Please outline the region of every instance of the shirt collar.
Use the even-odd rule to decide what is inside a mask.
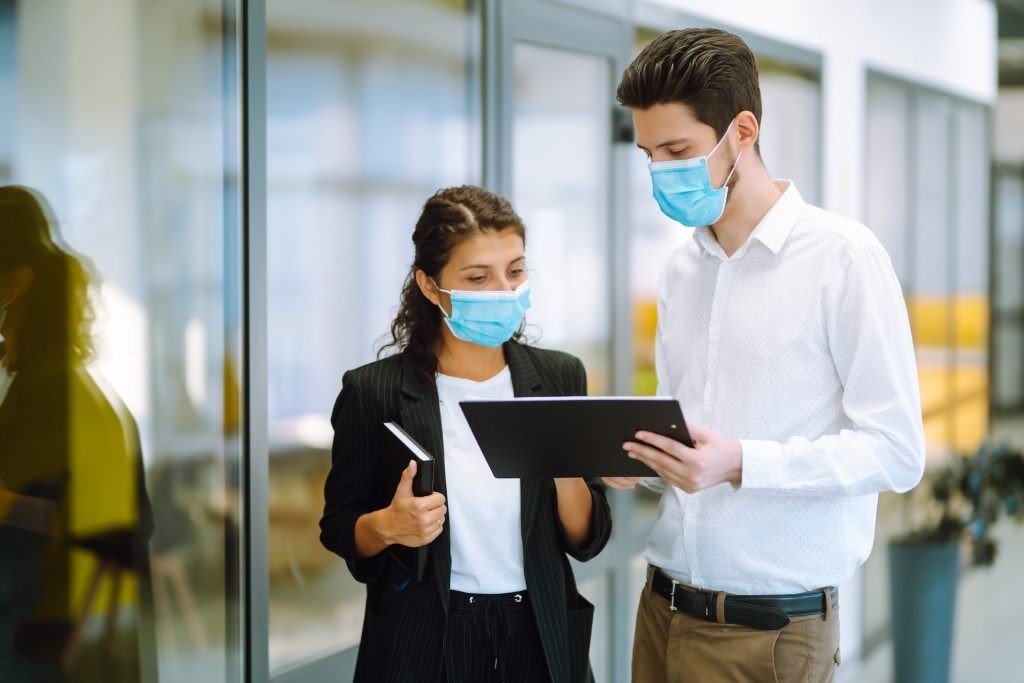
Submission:
[[[793,182],[786,180],[776,180],[776,185],[783,190],[783,194],[761,220],[749,237],[747,243],[734,254],[733,258],[741,256],[748,250],[751,241],[755,240],[761,243],[774,254],[778,254],[804,210],[805,202]],[[693,237],[702,250],[725,260],[725,254],[710,228],[706,226],[694,229]]]

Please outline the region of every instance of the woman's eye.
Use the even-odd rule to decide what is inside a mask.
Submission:
[[[474,277],[470,277],[469,279],[472,283],[477,284],[483,283],[487,277],[483,276],[476,276]]]
[[[514,269],[511,273],[512,276],[517,277],[522,275],[525,273],[525,269]]]

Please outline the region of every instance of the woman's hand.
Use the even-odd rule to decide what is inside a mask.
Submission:
[[[414,548],[429,544],[441,534],[447,510],[444,496],[437,492],[421,497],[414,496],[412,489],[412,482],[417,470],[416,462],[411,460],[409,465],[403,472],[392,501],[387,508],[363,515],[356,521],[356,552],[361,559],[375,555],[391,545],[398,544]]]

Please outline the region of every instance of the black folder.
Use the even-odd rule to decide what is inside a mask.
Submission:
[[[413,478],[412,487],[414,496],[425,496],[433,493],[434,475],[434,457],[414,439],[399,425],[393,422],[386,422],[383,450],[387,478],[393,482],[392,487],[396,489],[402,473],[411,459],[417,461],[417,471]],[[428,546],[411,548],[396,543],[389,548],[396,561],[418,582],[422,582],[425,574],[428,555]]]
[[[629,458],[622,446],[625,441],[635,441],[635,432],[643,430],[669,437],[692,447],[693,443],[687,430],[679,403],[672,398],[594,397],[562,398],[539,397],[504,400],[467,400],[459,403],[495,478],[637,476],[658,476],[641,462]]]

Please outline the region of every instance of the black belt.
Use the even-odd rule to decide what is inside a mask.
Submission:
[[[838,592],[835,586],[805,593],[781,595],[738,595],[695,588],[672,579],[655,567],[650,583],[654,592],[666,599],[671,610],[679,610],[715,622],[742,625],[760,629],[777,630],[789,625],[791,617],[822,614],[830,611],[838,606]],[[831,604],[825,603],[826,594]]]

